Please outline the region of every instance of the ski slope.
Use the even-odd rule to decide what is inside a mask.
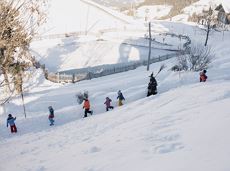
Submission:
[[[27,111],[27,119],[24,118],[20,97],[13,99],[6,107],[6,114],[1,109],[0,122],[0,170],[9,171],[18,170],[16,171],[33,170],[42,171],[47,170],[51,171],[58,170],[63,171],[67,170],[72,171],[125,171],[129,170],[136,171],[142,170],[147,171],[166,171],[170,170],[179,171],[205,171],[225,171],[230,170],[229,160],[230,156],[230,136],[227,132],[230,128],[230,114],[228,108],[230,101],[230,82],[229,71],[230,67],[229,48],[230,33],[225,31],[225,38],[221,32],[214,32],[210,38],[209,44],[213,46],[216,56],[208,72],[208,82],[199,84],[199,73],[193,72],[185,72],[177,73],[169,70],[176,63],[174,59],[151,65],[150,71],[147,72],[145,66],[132,71],[80,82],[75,84],[58,85],[45,80],[38,71],[31,82],[34,86],[25,95],[25,100]],[[196,27],[180,23],[162,22],[160,23],[173,32],[186,32],[195,41],[203,42],[202,34],[194,31]],[[94,115],[83,119],[83,111],[82,106],[77,104],[75,94],[88,89]],[[163,62],[167,67],[157,76],[158,86],[158,92],[157,96],[146,97],[146,88],[149,80],[149,76],[152,71],[156,73]],[[8,113],[11,113],[18,118],[16,122],[19,132],[15,135],[10,134],[5,122]],[[55,126],[50,128],[47,117],[49,104],[55,108]],[[115,109],[105,113],[104,99],[107,95],[111,98]],[[123,107],[118,107],[116,96],[119,89],[123,92],[126,99]]]

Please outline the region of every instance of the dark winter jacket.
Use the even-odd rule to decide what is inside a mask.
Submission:
[[[49,107],[49,113],[50,111],[49,118],[54,118],[54,109],[51,107]]]
[[[154,85],[152,86],[157,86],[157,82],[155,78],[156,77],[151,76],[153,77],[150,77],[150,84]]]
[[[16,116],[15,118],[13,117],[8,117],[7,120],[7,128],[9,124],[11,126],[15,125],[15,122],[14,121],[16,120]]]
[[[106,97],[106,101],[103,103],[107,106],[105,107],[110,107],[112,105],[110,104],[112,100],[108,97]]]
[[[125,99],[122,93],[121,93],[119,90],[117,99],[121,100],[125,100]]]
[[[148,91],[147,96],[153,95],[157,94],[157,85],[158,85],[156,80],[154,76],[153,78],[153,74],[151,74],[150,79],[150,81],[148,85]]]

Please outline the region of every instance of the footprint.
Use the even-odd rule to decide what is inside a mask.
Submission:
[[[163,144],[154,148],[154,152],[160,154],[168,153],[176,151],[184,148],[184,146],[180,143],[174,143],[170,144]]]
[[[101,149],[95,146],[94,146],[90,148],[89,152],[92,153],[93,153],[101,151]]]

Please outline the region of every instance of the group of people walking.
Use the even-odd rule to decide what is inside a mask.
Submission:
[[[147,96],[153,95],[157,94],[157,85],[158,85],[156,80],[152,73],[149,77],[150,77],[150,81],[148,85],[148,89]],[[17,128],[15,123],[16,117],[13,117],[12,114],[9,114],[7,120],[7,127],[10,126],[11,133],[17,133]],[[84,117],[88,117],[87,116],[88,113],[92,115],[94,111],[90,110],[90,103],[87,94],[87,96],[84,97],[83,109],[85,109],[84,113]],[[54,110],[52,106],[50,106],[48,107],[49,113],[48,118],[50,122],[50,126],[53,126],[55,121],[54,118]],[[106,111],[109,111],[109,109],[114,109],[114,106],[111,105],[112,100],[108,97],[107,96],[104,103],[106,107]],[[120,89],[118,92],[117,100],[118,98],[118,106],[122,106],[123,104],[123,100],[125,100],[125,99]],[[200,72],[200,82],[206,82],[207,78],[208,78],[206,74],[207,72],[206,70],[202,70],[204,71]]]
[[[16,117],[13,117],[12,114],[9,114],[7,120],[7,127],[10,126],[11,132],[12,133],[17,133],[17,128],[15,123]],[[93,114],[93,112],[94,111],[90,110],[90,103],[87,95],[84,99],[83,108],[85,110],[84,113],[84,117],[87,117],[87,114]],[[48,108],[49,112],[48,119],[50,123],[50,126],[53,126],[55,121],[54,118],[54,110],[52,106],[49,106]],[[108,97],[107,96],[104,103],[106,107],[106,111],[109,111],[109,109],[114,109],[114,106],[111,105],[112,100]],[[118,98],[118,106],[122,106],[123,104],[123,100],[125,100],[125,99],[120,89],[118,92],[117,100]]]
[[[88,117],[87,116],[88,113],[92,115],[93,113],[92,109],[91,111],[90,108],[90,103],[88,97],[84,99],[83,108],[84,110],[85,108],[84,117]],[[114,109],[114,106],[111,105],[112,100],[108,97],[107,96],[104,103],[106,107],[106,111],[109,111],[109,109]],[[125,100],[125,99],[120,89],[118,92],[117,100],[118,98],[118,106],[122,106],[123,104],[123,100]]]
[[[15,123],[16,117],[13,117],[12,114],[8,114],[7,123],[7,127],[10,126],[11,133],[17,133],[17,128]],[[48,107],[49,113],[48,118],[50,122],[50,126],[54,125],[54,110],[52,106],[50,106]]]

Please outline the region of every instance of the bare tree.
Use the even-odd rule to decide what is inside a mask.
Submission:
[[[207,13],[207,15],[205,19],[206,21],[206,35],[205,46],[207,46],[207,43],[209,38],[210,30],[212,29],[211,22],[213,18],[213,11],[211,7],[210,7]]]
[[[202,46],[201,44],[197,44],[192,46],[188,54],[182,55],[178,57],[178,64],[176,68],[179,68],[176,70],[187,70],[196,71],[200,71],[204,69],[207,69],[209,65],[212,61],[212,60],[215,56],[212,51],[210,47],[206,46]]]
[[[210,8],[207,10],[203,10],[203,14],[200,19],[200,21],[201,19],[205,29],[204,30],[206,33],[205,44],[203,45],[207,46],[211,30],[215,27],[216,23],[215,24],[216,20],[214,13],[214,9],[213,11],[212,7],[208,7]]]
[[[6,99],[9,99],[10,96],[16,92],[18,93],[22,93],[23,81],[24,73],[28,68],[32,66],[32,56],[29,50],[30,43],[37,32],[42,23],[44,23],[46,18],[45,12],[47,3],[46,0],[16,0],[0,0],[0,80],[1,84],[0,87],[1,95],[0,104],[6,102]],[[7,89],[7,93],[5,97],[3,97],[3,93],[4,89]]]

